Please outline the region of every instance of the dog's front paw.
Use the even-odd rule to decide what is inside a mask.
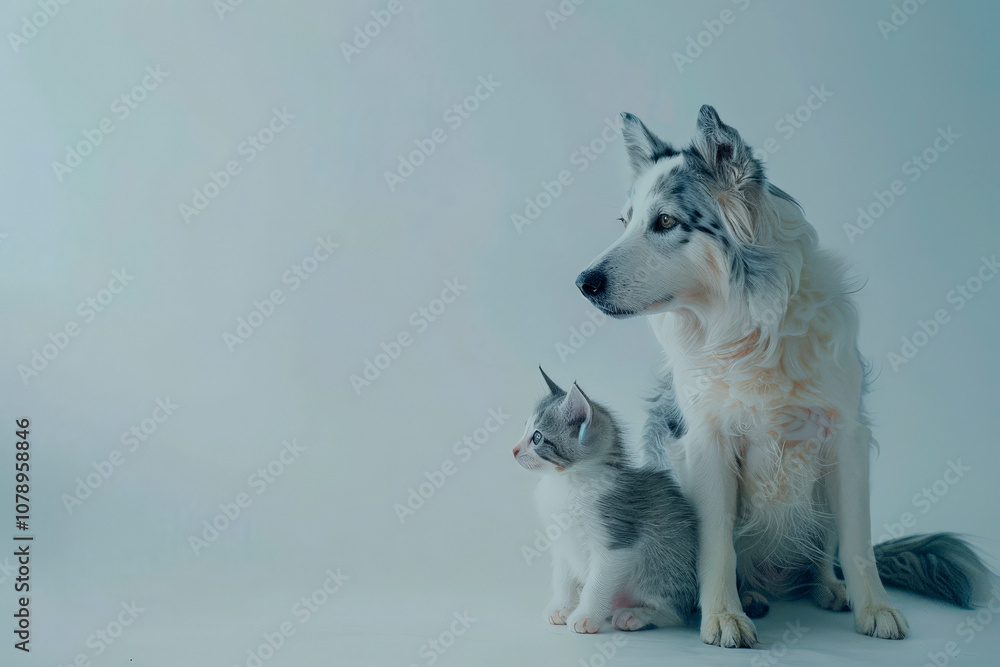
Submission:
[[[724,612],[703,613],[701,625],[701,638],[705,643],[717,645],[726,648],[752,648],[757,640],[755,626],[748,616],[742,612]]]
[[[857,632],[879,638],[890,639],[901,639],[905,637],[908,631],[908,624],[902,613],[897,609],[885,603],[871,603],[856,611],[855,616]]]
[[[567,618],[566,623],[574,632],[582,634],[591,634],[598,633],[606,619],[601,617],[597,614],[589,613],[585,611],[578,610],[572,614]]]
[[[847,611],[851,609],[848,600],[845,586],[843,582],[833,582],[828,584],[819,584],[814,587],[811,597],[820,608],[836,611]]]
[[[543,613],[544,619],[549,623],[555,625],[565,625],[567,619],[574,609],[570,606],[566,606],[550,605]]]

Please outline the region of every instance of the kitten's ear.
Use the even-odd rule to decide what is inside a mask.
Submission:
[[[622,112],[622,133],[630,164],[633,171],[633,176],[637,177],[661,157],[669,157],[676,154],[672,147],[654,134],[635,116],[630,113]]]
[[[586,432],[593,419],[593,409],[589,400],[575,382],[560,405],[568,425],[573,426],[579,426],[578,442],[582,443],[585,437]]]
[[[553,382],[539,365],[539,369],[552,395],[561,395],[565,393],[557,384]]]

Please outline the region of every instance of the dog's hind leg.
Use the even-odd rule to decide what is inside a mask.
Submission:
[[[853,428],[843,428],[837,436],[830,451],[835,458],[835,465],[829,474],[826,484],[838,531],[840,564],[844,572],[848,598],[854,613],[858,632],[880,638],[901,639],[907,634],[908,625],[902,613],[889,604],[887,595],[877,571],[870,535],[869,447],[871,431],[859,423]]]
[[[826,538],[826,543],[824,549],[824,558],[815,564],[816,580],[810,592],[810,597],[818,607],[834,611],[850,611],[845,582],[837,577],[834,570],[834,562],[837,546],[836,534],[828,534]]]
[[[761,593],[754,591],[742,591],[740,595],[741,603],[744,612],[749,618],[754,619],[761,618],[767,615],[769,611],[769,603],[766,597]]]

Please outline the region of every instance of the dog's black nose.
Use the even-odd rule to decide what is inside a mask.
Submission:
[[[594,297],[599,295],[604,291],[606,284],[606,278],[603,272],[595,269],[591,269],[583,272],[578,277],[575,284],[586,297]]]

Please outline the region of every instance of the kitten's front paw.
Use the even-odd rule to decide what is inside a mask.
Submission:
[[[591,634],[598,633],[606,619],[600,618],[597,614],[593,614],[585,612],[577,611],[570,615],[566,620],[566,624],[570,626],[574,632],[584,634]]]
[[[741,611],[735,612],[723,611],[714,613],[703,613],[701,625],[701,638],[705,643],[717,645],[726,648],[752,648],[757,640],[755,626],[748,616]]]
[[[554,625],[566,625],[566,620],[572,612],[573,608],[569,606],[564,606],[560,607],[556,606],[551,606],[542,614],[547,622]]]
[[[655,613],[652,609],[644,607],[636,607],[634,608],[621,608],[615,611],[612,618],[612,622],[615,628],[625,631],[637,631],[647,627],[653,625]]]
[[[871,603],[856,611],[855,616],[857,632],[879,638],[890,639],[901,639],[905,637],[908,631],[908,624],[902,613],[897,609],[885,603]]]

